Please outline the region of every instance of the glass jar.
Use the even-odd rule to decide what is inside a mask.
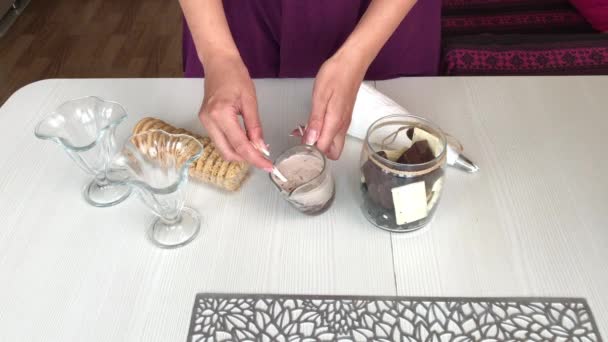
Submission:
[[[275,160],[274,164],[287,179],[287,182],[283,182],[274,175],[270,173],[270,178],[285,199],[298,210],[304,214],[313,215],[317,215],[322,213],[328,209],[331,205],[335,196],[335,189],[334,180],[332,175],[325,155],[319,151],[316,147],[307,145],[299,145],[289,149],[284,152]]]
[[[441,130],[431,122],[416,116],[399,114],[383,117],[372,124],[368,130],[363,146],[360,160],[362,205],[361,210],[370,222],[380,228],[395,232],[410,232],[422,228],[432,219],[442,192],[446,159],[446,138]]]

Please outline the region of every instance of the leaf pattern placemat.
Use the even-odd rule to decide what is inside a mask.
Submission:
[[[587,301],[579,298],[435,298],[278,295],[203,294],[196,295],[187,342],[236,341],[300,341],[304,342],[323,341],[378,341],[455,342],[482,341],[569,341],[591,342],[602,341]]]

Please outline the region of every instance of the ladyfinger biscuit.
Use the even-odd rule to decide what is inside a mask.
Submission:
[[[223,187],[225,176],[229,168],[233,162],[224,161],[220,167],[220,168],[216,177],[216,182],[215,184],[221,187]]]
[[[242,162],[233,162],[228,169],[224,178],[224,182],[223,186],[227,189],[231,191],[237,190],[240,187],[242,179],[244,178],[244,170]]]
[[[202,178],[202,181],[206,182],[210,182],[211,180],[212,170],[214,165],[217,160],[221,158],[219,153],[216,149],[206,161],[201,174]]]
[[[224,163],[228,163],[221,158],[218,158],[215,163],[212,169],[210,177],[210,182],[214,184],[218,184],[217,183],[218,176],[220,169]]]
[[[200,158],[196,161],[195,166],[195,170],[197,175],[202,173],[206,160],[208,159],[210,155],[212,155],[215,150],[214,146],[209,146],[208,148],[204,149],[204,150]]]
[[[176,128],[165,122],[159,119],[148,117],[139,121],[133,129],[133,134],[137,134],[152,130],[162,130],[171,134],[183,134],[196,138],[203,146],[203,151],[200,158],[191,166],[189,173],[191,177],[200,181],[210,183],[228,190],[234,191],[239,188],[247,173],[249,166],[244,162],[229,162],[224,160],[210,138],[191,133],[184,129],[180,128]],[[133,139],[133,143],[152,158],[156,159],[162,163],[167,163],[176,158],[178,163],[183,163],[193,155],[199,147],[196,143],[190,140],[184,140],[184,145],[180,146],[179,151],[172,148],[157,149],[158,147],[167,145],[164,139],[179,139],[179,137],[175,138],[169,138],[161,134],[152,134]],[[155,150],[158,153],[151,153]],[[173,143],[170,147],[175,147]]]
[[[137,134],[149,130],[148,125],[157,120],[157,119],[152,118],[150,117],[146,117],[138,122],[133,129],[133,134]]]

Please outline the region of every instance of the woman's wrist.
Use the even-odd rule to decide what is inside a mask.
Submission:
[[[208,46],[205,50],[200,52],[198,56],[201,62],[205,68],[210,67],[217,64],[223,64],[228,61],[242,61],[239,51],[237,49],[227,48],[213,48]]]
[[[213,70],[220,70],[224,68],[228,65],[232,69],[240,69],[241,67],[246,70],[244,63],[238,51],[236,53],[232,53],[227,51],[218,51],[199,57],[203,66],[207,73],[209,73]]]
[[[352,45],[345,41],[345,44],[334,54],[332,58],[334,58],[341,63],[346,63],[353,71],[364,75],[375,57],[375,54],[371,55],[360,47],[353,44]]]
[[[199,1],[201,0],[180,0],[181,5],[195,43],[199,59],[206,70],[215,68],[225,64],[230,61],[237,61],[242,62],[238,49],[232,37],[224,11],[222,0]]]
[[[365,13],[355,28],[334,56],[347,61],[352,65],[358,66],[360,70],[366,71],[382,48],[387,41],[415,3],[417,0],[372,0]]]

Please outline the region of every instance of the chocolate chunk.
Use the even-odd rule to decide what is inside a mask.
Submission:
[[[365,189],[371,201],[382,208],[393,209],[394,205],[392,195],[392,189],[415,181],[411,178],[399,177],[382,168],[372,160],[367,160],[362,167],[362,172],[365,179]]]
[[[361,167],[366,180],[366,189],[370,198],[371,198],[374,203],[384,208],[390,209],[394,207],[392,199],[392,192],[391,194],[393,176],[381,170],[380,167],[370,160],[369,160]]]
[[[428,198],[431,195],[432,187],[436,181],[444,175],[443,169],[439,168],[429,173],[419,177],[399,177],[383,170],[375,163],[369,160],[361,167],[365,178],[365,182],[362,187],[365,196],[369,197],[370,201],[379,207],[391,210],[394,208],[392,189],[424,180]]]
[[[387,153],[384,151],[380,151],[376,153],[376,154],[385,159],[387,159]]]
[[[383,170],[380,166],[370,159],[362,165],[362,172],[365,179],[367,193],[372,200],[380,206],[388,209],[393,208],[392,196],[391,189],[394,176]],[[378,155],[381,156],[385,152],[379,152]]]
[[[443,169],[439,168],[427,174],[417,177],[400,177],[383,168],[369,158],[362,166],[362,171],[365,182],[362,187],[364,195],[368,197],[371,203],[381,208],[392,210],[394,206],[392,193],[392,189],[398,187],[421,181],[425,181],[426,192],[429,197],[433,184],[444,175]],[[426,141],[420,141],[413,145],[411,149],[418,143],[422,142],[422,149],[426,145],[427,150],[431,151]],[[386,154],[383,150],[376,154],[386,159]],[[430,161],[435,158],[430,151],[431,157]],[[382,162],[377,159],[375,160],[382,163]]]
[[[397,161],[398,163],[405,164],[420,164],[432,161],[435,157],[430,147],[429,143],[425,140],[415,142],[407,151],[405,151],[402,155]]]
[[[406,134],[411,141],[413,138],[414,132],[414,128],[409,128],[406,133]]]

